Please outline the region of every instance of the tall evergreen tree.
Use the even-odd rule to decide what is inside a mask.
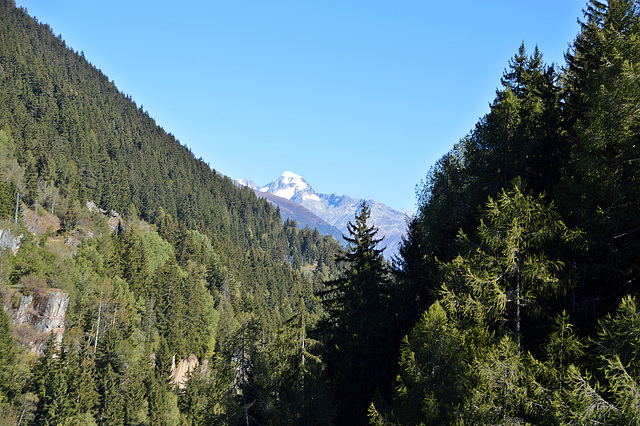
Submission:
[[[19,372],[19,352],[15,345],[14,339],[11,333],[11,321],[4,309],[0,309],[0,415],[5,416],[11,412],[11,404],[15,404],[24,384],[24,379],[21,378]]]
[[[422,316],[408,336],[403,340],[399,359],[399,373],[396,381],[394,398],[389,406],[378,400],[370,407],[369,416],[372,423],[381,426],[391,424],[413,425],[428,424],[454,424],[461,419],[463,403],[467,394],[469,370],[468,366],[472,348],[468,343],[468,331],[460,329],[458,325],[445,311],[439,302],[434,302]]]
[[[551,205],[546,204],[542,196],[536,197],[523,194],[522,181],[516,179],[508,190],[503,189],[497,199],[489,198],[476,232],[476,239],[472,240],[462,231],[457,242],[463,253],[449,262],[441,264],[441,296],[423,316],[406,339],[401,350],[400,368],[395,397],[388,409],[378,402],[369,410],[370,419],[378,424],[393,420],[405,424],[454,424],[461,421],[477,424],[516,423],[522,420],[528,408],[523,336],[541,332],[539,317],[547,318],[549,313],[544,310],[541,300],[552,300],[553,294],[561,291],[563,283],[557,278],[562,262],[549,259],[545,251],[547,245],[560,243],[568,232]]]
[[[640,289],[640,269],[637,262],[640,251],[637,241],[640,230],[640,169],[637,162],[640,152],[637,135],[640,129],[637,113],[640,102],[640,92],[638,84],[640,77],[640,12],[637,2],[632,0],[611,0],[606,3],[590,0],[586,9],[580,32],[567,56],[564,117],[571,144],[570,156],[562,185],[555,195],[559,207],[567,212],[566,221],[584,228],[590,251],[576,255],[575,261],[581,284],[576,290],[576,310],[581,312],[584,322],[593,324],[596,317],[613,308],[624,296]]]
[[[425,309],[437,299],[439,286],[438,263],[451,261],[458,253],[456,242],[458,232],[472,233],[479,217],[478,213],[489,196],[496,197],[513,179],[520,178],[535,195],[550,191],[561,177],[561,160],[566,157],[566,148],[561,130],[560,91],[557,81],[558,77],[555,67],[546,65],[538,48],[529,56],[523,43],[510,61],[501,79],[502,86],[497,92],[489,113],[480,120],[474,129],[432,167],[418,191],[418,213],[410,224],[408,234],[401,249],[400,274],[404,288],[413,288],[413,293],[421,299],[421,309]]]
[[[59,424],[74,415],[74,408],[69,389],[69,378],[67,361],[62,350],[56,348],[56,342],[52,339],[50,339],[45,349],[44,354],[35,367],[34,374],[34,390],[39,399],[35,421],[36,424],[47,425]]]
[[[319,293],[328,316],[319,325],[326,348],[327,373],[332,382],[338,407],[336,420],[338,424],[357,424],[364,421],[367,407],[376,390],[385,391],[393,376],[395,356],[391,336],[391,316],[389,310],[390,279],[387,265],[382,255],[383,250],[378,248],[377,228],[368,224],[371,208],[363,201],[353,223],[348,223],[349,236],[343,236],[348,243],[347,250],[338,258],[347,264],[347,269],[341,278],[325,283],[326,288]]]

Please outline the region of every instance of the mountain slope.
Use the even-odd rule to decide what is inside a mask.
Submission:
[[[0,250],[0,377],[0,408],[3,424],[202,424],[195,417],[214,424],[244,423],[233,415],[238,412],[263,424],[282,424],[287,415],[284,408],[298,412],[312,405],[309,399],[301,399],[300,383],[314,391],[326,381],[311,359],[301,374],[296,353],[298,330],[295,318],[312,328],[322,312],[312,296],[324,281],[338,278],[342,267],[334,262],[339,246],[332,238],[282,222],[279,212],[266,199],[220,175],[169,134],[80,54],[68,48],[49,26],[37,22],[11,0],[0,0],[0,228],[24,237],[16,254]],[[23,312],[54,291],[69,296],[61,345],[47,345],[40,360],[24,356],[18,342],[27,343],[24,327],[10,322],[17,317],[4,312],[23,306]],[[193,383],[194,394],[203,404],[183,404],[183,395],[170,385],[172,359],[178,367],[186,357],[209,363]],[[268,398],[246,405],[248,389],[234,386],[238,365],[247,383],[260,383]],[[37,234],[26,226],[25,211],[38,205],[38,229],[50,222],[61,223]],[[89,199],[102,209],[123,213],[114,231],[108,225],[113,216],[85,208]],[[17,192],[23,218],[13,223]],[[54,221],[44,221],[44,209],[57,217]],[[313,418],[328,418],[327,412],[317,412]],[[37,332],[45,340],[48,333]]]

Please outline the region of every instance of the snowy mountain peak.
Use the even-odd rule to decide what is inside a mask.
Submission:
[[[296,174],[290,171],[285,171],[281,176],[281,178],[288,180],[290,182],[302,183],[306,185],[307,184],[302,177],[302,176]]]
[[[297,202],[301,204],[301,200],[313,199],[320,200],[312,188],[301,176],[289,171],[285,171],[277,180],[259,189],[262,192],[267,192],[283,198]]]

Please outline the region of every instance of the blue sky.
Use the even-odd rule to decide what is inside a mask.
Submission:
[[[357,1],[313,0],[157,1],[15,0],[41,22],[47,23],[75,50],[85,52],[85,57],[149,112],[155,121],[218,171],[233,178],[248,178],[262,185],[274,180],[286,169],[302,175],[317,192],[344,194],[369,198],[409,212],[415,211],[415,188],[434,163],[471,130],[493,99],[503,71],[523,40],[530,53],[538,45],[546,62],[564,63],[563,55],[577,34],[586,0],[559,0]]]

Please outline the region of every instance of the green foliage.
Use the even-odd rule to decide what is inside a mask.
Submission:
[[[589,0],[581,31],[567,56],[568,64],[566,75],[566,122],[570,124],[567,130],[571,137],[570,154],[562,184],[558,189],[558,206],[565,210],[568,223],[575,223],[585,230],[591,249],[577,257],[577,270],[583,283],[577,297],[587,321],[595,319],[587,314],[595,310],[600,314],[607,311],[628,292],[636,290],[628,287],[630,282],[634,282],[638,272],[636,259],[638,255],[637,232],[639,227],[638,204],[637,130],[638,124],[635,111],[639,100],[637,64],[640,60],[639,40],[640,32],[638,3],[630,0],[612,0],[606,3]]]
[[[600,331],[592,343],[593,350],[590,354],[590,362],[586,365],[596,367],[590,372],[573,365],[569,368],[568,375],[571,381],[566,400],[569,417],[581,423],[598,421],[610,424],[633,424],[637,422],[638,414],[640,372],[636,358],[638,326],[636,322],[637,303],[635,298],[624,298],[615,314],[606,317],[599,321]]]
[[[15,198],[16,190],[15,185],[5,183],[0,181],[0,217],[5,218],[11,218],[15,211]]]
[[[495,346],[491,347],[483,354],[477,357],[471,367],[475,376],[475,381],[471,395],[467,403],[468,416],[475,424],[522,424],[521,416],[524,411],[523,406],[526,395],[525,378],[525,372],[517,346],[511,338],[504,336]]]
[[[124,404],[124,400],[120,391],[120,386],[118,377],[111,366],[111,364],[108,364],[102,376],[100,386],[100,393],[102,396],[102,400],[100,405],[99,418],[101,422],[112,425],[120,425],[124,424],[123,412]]]
[[[48,344],[44,354],[35,368],[34,374],[35,392],[39,399],[38,404],[38,408],[35,420],[35,424],[53,424],[71,418],[77,413],[72,399],[69,387],[69,359],[63,352],[55,348],[55,343],[51,340]]]
[[[73,354],[77,347],[84,348],[82,375],[69,380],[55,379],[72,388],[82,386],[81,407],[68,416],[69,421],[107,424],[178,423],[177,397],[170,388],[166,360],[162,363],[163,375],[150,374],[151,358],[182,358],[194,353],[202,362],[217,355],[249,314],[253,317],[248,346],[255,349],[257,366],[273,366],[281,355],[272,345],[290,332],[284,321],[295,313],[299,293],[303,295],[313,325],[321,306],[311,298],[323,279],[335,277],[340,269],[332,257],[340,245],[311,230],[284,229],[279,212],[251,191],[238,189],[231,180],[218,174],[162,129],[99,71],[52,33],[9,0],[0,2],[0,70],[0,217],[12,217],[17,190],[28,203],[35,199],[60,218],[63,236],[48,235],[48,241],[69,238],[83,240],[74,258],[66,259],[30,242],[31,234],[27,233],[17,257],[8,260],[10,282],[27,293],[57,285],[70,294],[65,334],[73,337],[59,349]],[[255,389],[270,388],[270,406],[261,416],[280,419],[290,403],[280,396],[291,382],[256,375]],[[243,406],[231,394],[217,400],[220,389],[206,397],[205,414],[214,418],[230,418]],[[127,219],[112,235],[101,213],[87,213],[85,201],[91,200],[102,209],[124,213]],[[228,370],[212,360],[205,382],[218,382]],[[39,405],[34,417],[45,419],[42,388],[38,388]],[[291,372],[290,381],[299,381],[299,373],[287,360],[281,371]],[[287,257],[294,252],[301,258],[292,266]],[[301,265],[307,266],[307,277],[299,282]],[[57,408],[47,402],[48,413]]]
[[[171,388],[167,360],[195,354],[201,362],[212,356],[203,382],[207,384],[200,414],[202,419],[241,419],[247,405],[228,392],[232,384],[239,324],[252,324],[243,344],[253,354],[252,365],[259,369],[275,368],[273,374],[246,370],[252,377],[246,390],[253,398],[251,412],[274,423],[303,405],[306,411],[300,418],[310,419],[327,404],[308,390],[301,402],[291,384],[321,382],[322,363],[299,370],[299,356],[286,357],[274,342],[290,341],[292,333],[286,320],[302,310],[308,317],[305,326],[313,327],[321,307],[312,295],[323,280],[336,277],[340,270],[333,257],[340,247],[333,239],[320,236],[315,230],[301,230],[283,225],[278,211],[251,191],[238,189],[229,178],[222,177],[161,128],[80,54],[68,49],[60,37],[55,37],[48,26],[39,23],[9,1],[0,3],[0,66],[3,76],[0,87],[0,216],[11,218],[17,190],[28,203],[35,199],[59,217],[64,236],[48,235],[49,241],[73,237],[83,241],[74,258],[66,259],[30,242],[31,234],[27,233],[18,255],[8,261],[10,282],[27,293],[57,285],[70,294],[65,333],[70,338],[59,351],[73,353],[79,347],[85,348],[80,376],[63,378],[52,376],[80,404],[64,415],[70,422],[110,424],[179,423],[177,396]],[[20,389],[11,397],[16,408],[21,397],[25,421],[46,422],[63,409],[47,398],[44,385],[31,389],[39,399],[34,414],[29,389]],[[127,219],[112,235],[101,213],[87,213],[85,201],[91,200],[102,209],[124,213]],[[163,374],[151,374],[153,354],[158,361]],[[190,418],[197,422],[196,409],[188,408]],[[299,268],[305,265],[306,277],[301,279]],[[77,396],[70,389],[82,389]],[[305,299],[300,310],[299,296]]]
[[[425,407],[445,408],[464,414],[464,423],[529,422],[535,424],[636,424],[637,344],[635,337],[635,302],[625,297],[638,291],[638,214],[637,119],[640,11],[635,0],[588,1],[579,34],[567,54],[567,66],[562,70],[544,65],[539,50],[528,56],[523,45],[509,63],[490,111],[462,141],[433,167],[419,190],[419,209],[402,247],[398,278],[416,293],[416,310],[425,309],[439,298],[451,330],[469,330],[464,341],[463,364],[476,373],[463,380],[462,401],[452,402],[444,395],[433,396],[401,375],[401,384],[389,408],[378,402],[370,409],[372,422],[431,422],[432,411],[420,412]],[[428,351],[412,345],[403,351],[400,367],[414,359],[423,372],[430,366],[417,355]],[[425,344],[439,347],[441,339],[435,335]],[[423,323],[419,322],[408,340],[412,342]],[[499,375],[510,370],[511,383]],[[607,314],[620,302],[616,316]],[[419,397],[410,397],[416,388]]]
[[[566,237],[566,228],[552,207],[546,204],[541,197],[525,196],[517,179],[509,191],[503,190],[496,201],[490,198],[477,231],[478,243],[474,245],[464,233],[460,237],[462,244],[469,247],[467,256],[457,258],[446,267],[451,283],[445,283],[443,290],[443,301],[454,311],[459,310],[464,315],[493,328],[505,320],[514,333],[516,344],[520,347],[523,317],[527,313],[534,318],[543,316],[543,309],[537,300],[543,296],[550,299],[553,294],[566,290],[566,283],[561,283],[557,277],[563,262],[548,260],[544,250],[549,242],[556,243]]]
[[[18,352],[11,334],[11,330],[10,319],[4,310],[0,314],[0,407],[6,406],[9,402],[14,400],[20,391],[19,384],[15,382],[16,376],[16,366],[18,363]]]
[[[550,410],[557,410],[558,399],[560,395],[569,385],[568,371],[571,365],[579,362],[584,353],[585,345],[575,334],[573,325],[569,321],[567,312],[563,312],[556,318],[554,326],[548,336],[548,340],[544,347],[544,359],[540,361],[530,356],[531,369],[535,377],[534,384],[541,386],[533,391],[539,394],[537,399],[541,405]]]
[[[435,302],[423,315],[411,332],[402,342],[399,364],[400,370],[396,383],[392,407],[387,407],[384,415],[374,406],[369,413],[372,420],[376,418],[383,423],[394,421],[390,424],[416,425],[423,424],[451,424],[460,419],[469,373],[467,362],[470,355],[467,351],[465,332],[459,329],[442,307],[439,302]]]
[[[386,414],[376,415],[405,424],[469,422],[473,424],[515,424],[525,420],[531,405],[527,360],[522,356],[521,346],[523,318],[539,319],[543,311],[536,301],[544,295],[549,301],[554,292],[558,294],[561,283],[556,276],[562,264],[548,259],[544,250],[549,244],[562,239],[566,233],[566,228],[553,209],[542,198],[525,195],[517,179],[509,190],[503,190],[496,200],[489,199],[477,230],[477,242],[473,243],[463,232],[458,240],[466,252],[442,267],[443,284],[440,301],[433,304],[414,328],[402,349],[400,360],[401,371],[392,407]]]

